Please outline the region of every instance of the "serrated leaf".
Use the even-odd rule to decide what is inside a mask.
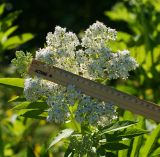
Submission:
[[[24,88],[24,79],[20,78],[0,78],[0,84],[10,86]]]
[[[68,137],[72,135],[71,134],[75,131],[71,129],[64,129],[66,130],[62,130],[62,131],[58,136],[54,137],[54,138],[48,147],[48,149],[49,149],[63,139]]]
[[[13,109],[14,110],[29,109],[31,109],[44,110],[48,108],[48,105],[44,102],[30,102],[27,101],[23,102],[15,106]]]
[[[107,144],[100,146],[103,148],[107,150],[120,150],[127,149],[130,147],[122,143],[114,142],[108,142],[110,143],[105,143]]]
[[[121,130],[127,128],[136,124],[138,122],[128,121],[120,121],[116,122],[108,126],[103,128],[99,133],[99,135],[103,135],[103,134],[116,131]]]

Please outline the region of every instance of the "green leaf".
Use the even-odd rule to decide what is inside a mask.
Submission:
[[[18,46],[19,45],[20,45],[32,39],[33,39],[34,36],[30,33],[25,33],[23,34],[18,36],[14,36],[7,39],[9,40],[6,40],[3,44],[3,49],[12,49]]]
[[[151,5],[153,5],[155,10],[158,12],[160,12],[160,1],[156,0],[152,1],[149,2],[153,4]]]
[[[155,157],[160,156],[160,147],[156,149],[151,155],[151,157]]]
[[[106,140],[112,142],[110,141],[115,141],[125,139],[127,138],[130,139],[134,137],[142,135],[148,133],[148,132],[149,131],[138,128],[133,128],[131,129],[126,129],[121,131],[117,131],[112,134],[105,134],[106,138]]]
[[[51,154],[47,151],[45,150],[47,150],[46,145],[47,144],[44,144],[41,146],[41,150],[39,156],[40,157],[50,157],[50,155],[48,154]]]
[[[139,64],[143,64],[146,60],[145,59],[146,55],[145,46],[143,45],[139,45],[141,46],[138,46],[130,48],[131,54],[132,56],[136,58],[136,59]]]
[[[155,130],[154,130],[150,136],[148,136],[144,146],[141,152],[139,153],[143,154],[143,157],[148,157],[150,154],[154,145],[158,139],[158,138],[160,134],[160,123]]]
[[[12,12],[8,14],[5,18],[1,19],[0,24],[2,28],[1,28],[3,32],[7,30],[17,18],[18,16],[21,12],[22,11],[14,11],[16,12]]]
[[[96,152],[97,154],[97,155],[101,156],[112,157],[117,157],[117,155],[113,153],[108,151],[104,148],[103,147],[99,147]]]
[[[30,102],[27,101],[23,102],[17,105],[13,108],[13,110],[17,110],[28,109],[32,109],[43,110],[43,111],[48,108],[48,105],[44,102]]]
[[[114,20],[122,20],[128,23],[133,23],[136,17],[136,15],[128,11],[124,4],[125,3],[117,3],[112,9],[112,11],[106,11],[105,14],[107,16],[111,19]]]
[[[100,146],[103,148],[107,150],[119,150],[128,149],[129,147],[129,146],[122,143],[114,142],[108,142],[110,143],[105,143],[107,144]]]
[[[138,136],[140,137],[135,137],[133,141],[132,149],[131,152],[130,157],[134,157],[138,155],[139,154],[139,150],[142,148],[143,140],[143,136]],[[145,121],[144,117],[140,116],[138,116],[138,121],[140,122],[136,125],[141,128],[145,128]]]
[[[71,154],[73,157],[74,151],[73,153],[74,149],[73,151],[69,146],[68,148],[65,152],[64,157],[71,157]]]
[[[0,78],[0,84],[5,85],[17,87],[22,88],[24,88],[24,79],[20,78]]]
[[[117,134],[117,138],[131,138],[142,135],[148,133],[148,132],[149,131],[138,128],[133,128],[131,129],[127,129],[122,132],[118,135]]]
[[[21,102],[24,101],[22,102],[26,101],[26,98],[18,96],[15,96],[11,98],[8,102]]]
[[[130,157],[129,153],[130,147],[129,149],[125,149],[121,150],[118,151],[118,157]],[[131,144],[131,140],[125,140],[121,142],[124,144],[130,146]]]
[[[105,155],[107,157],[117,157],[117,155],[111,152],[106,152]]]
[[[126,120],[133,121],[134,120],[135,122],[135,118],[133,114],[133,113],[127,110],[125,110],[123,114],[122,120],[123,119],[125,122]]]
[[[125,92],[129,94],[134,94],[132,95],[137,94],[137,89],[136,89],[133,87],[125,85],[117,85],[116,88],[117,89],[123,92]]]
[[[128,121],[119,121],[117,122],[116,122],[108,126],[103,128],[99,133],[99,135],[103,135],[103,134],[116,131],[124,129],[129,127],[132,126],[138,122]]]
[[[120,41],[122,40],[123,41],[127,43],[130,39],[132,36],[129,34],[128,33],[119,31],[117,34],[117,40]]]
[[[4,31],[3,38],[8,38],[8,36],[12,34],[14,31],[18,29],[18,26],[14,26],[10,28],[5,32]],[[2,41],[6,41],[4,40],[2,39]],[[2,43],[3,45],[3,42]]]
[[[54,138],[50,144],[49,143],[48,149],[49,149],[63,139],[67,138],[67,137],[71,136],[74,131],[75,130],[69,129],[64,129],[66,130],[62,130],[60,134],[58,136],[54,137]]]
[[[2,15],[6,6],[6,4],[4,3],[0,5],[0,15]]]
[[[46,114],[48,113],[43,110],[33,109],[22,109],[17,111],[19,112],[17,114],[20,116],[28,118],[41,119],[45,120],[48,114]]]

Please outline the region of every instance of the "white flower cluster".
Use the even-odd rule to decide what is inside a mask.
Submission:
[[[119,78],[119,77],[123,79],[127,79],[129,75],[128,71],[134,70],[136,69],[138,65],[135,59],[131,57],[130,56],[129,51],[127,50],[122,50],[124,51],[119,51],[113,55],[111,59],[106,63],[106,71],[108,74],[108,78],[111,79],[115,79]]]
[[[46,62],[51,65],[54,63],[55,65],[56,62],[53,55],[54,53],[54,51],[49,47],[45,47],[47,48],[39,49],[40,50],[36,51],[36,55],[35,57],[38,61],[39,60],[43,62]]]
[[[50,96],[47,100],[47,102],[50,106],[50,110],[49,108],[47,120],[50,122],[54,121],[56,123],[64,123],[65,119],[66,121],[67,119],[70,115],[70,114],[67,104],[65,97],[62,93],[60,95]]]
[[[106,27],[102,22],[96,22],[88,28],[85,32],[83,37],[80,42],[74,33],[66,31],[66,28],[56,27],[54,33],[48,33],[46,39],[47,44],[45,48],[39,49],[36,53],[35,58],[48,64],[53,65],[90,79],[94,80],[101,77],[102,78],[114,79],[119,78],[126,79],[129,74],[128,72],[135,69],[138,65],[133,57],[132,58],[127,50],[121,51],[116,52],[118,53],[113,53],[109,47],[108,44],[110,40],[116,40],[116,34],[117,32],[113,29]],[[102,102],[90,97],[83,94],[76,90],[74,86],[70,85],[67,87],[63,87],[54,83],[44,80],[40,78],[26,78],[25,83],[24,93],[26,98],[30,101],[36,101],[42,97],[46,99],[46,103],[51,107],[49,108],[47,121],[54,121],[58,123],[63,123],[69,118],[70,114],[69,107],[73,106],[78,99],[79,103],[75,115],[76,120],[80,123],[95,125],[105,125],[110,123],[116,116],[116,114],[113,103],[109,102]],[[13,61],[18,65],[19,59]]]
[[[89,49],[88,52],[91,53],[98,51],[96,50],[103,48],[101,47],[106,47],[106,43],[110,40],[115,40],[116,38],[116,36],[117,32],[113,29],[111,29],[107,27],[102,23],[97,21],[97,22],[90,26],[85,32],[85,34],[83,38],[82,39],[82,46]]]
[[[24,94],[27,100],[28,100],[32,102],[36,101],[40,98],[44,96],[47,97],[51,95],[53,91],[54,89],[54,91],[58,89],[59,89],[58,85],[49,81],[44,80],[40,78],[27,78],[25,79],[24,88]]]
[[[66,121],[69,116],[70,116],[69,105],[73,106],[74,105],[76,100],[79,99],[80,99],[81,95],[79,91],[75,90],[74,86],[72,85],[67,85],[69,86],[65,89],[64,87],[60,86],[60,88],[54,91],[54,93],[48,97],[46,101],[47,103],[51,108],[49,110],[47,120],[51,122],[52,121],[56,122],[57,123],[64,123],[65,119]]]
[[[81,123],[85,122],[93,125],[97,123],[98,124],[102,126],[105,125],[109,124],[111,121],[117,117],[116,114],[116,112],[114,106],[112,102],[105,103],[105,102],[98,101],[95,99],[85,95],[82,97],[84,97],[81,101],[78,106],[78,108],[76,112],[76,120],[80,123]]]
[[[55,28],[55,32],[53,33],[49,32],[46,37],[47,47],[43,48],[36,52],[36,59],[44,62],[48,64],[57,66],[58,67],[69,71],[78,74],[78,68],[77,63],[75,59],[75,54],[76,48],[80,43],[77,37],[74,33],[70,32],[66,32],[66,29],[58,26],[56,27]]]

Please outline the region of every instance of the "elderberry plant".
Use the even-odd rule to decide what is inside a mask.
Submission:
[[[27,100],[31,102],[35,102],[39,100],[43,101],[48,104],[48,111],[47,121],[61,124],[65,124],[71,122],[75,125],[74,129],[75,133],[71,132],[66,135],[69,130],[64,130],[67,132],[62,132],[61,136],[57,136],[58,140],[70,135],[70,143],[65,155],[80,156],[86,155],[91,156],[95,154],[102,156],[106,154],[106,151],[101,151],[106,143],[106,137],[104,141],[102,137],[107,136],[106,130],[111,127],[116,126],[122,129],[129,126],[134,123],[129,122],[125,122],[117,125],[117,123],[112,123],[118,120],[118,116],[113,102],[104,102],[84,94],[79,90],[77,89],[71,84],[66,87],[64,87],[58,84],[48,81],[36,76],[32,77],[27,74],[27,69],[32,60],[33,57],[31,53],[26,54],[22,51],[16,51],[16,58],[12,60],[12,63],[17,66],[17,69],[21,75],[25,78],[24,89],[24,95]],[[84,33],[83,37],[80,40],[74,33],[65,31],[67,29],[56,25],[54,33],[50,32],[47,34],[46,41],[46,46],[36,51],[34,58],[51,66],[55,66],[90,79],[95,81],[100,78],[104,80],[108,79],[108,80],[120,78],[127,79],[129,75],[129,71],[134,70],[138,67],[136,60],[130,56],[130,52],[127,50],[113,52],[110,47],[110,41],[114,41],[117,37],[117,33],[115,29],[112,29],[97,21],[97,22],[91,25]],[[121,144],[122,148],[126,149],[125,145]],[[50,146],[55,145],[54,141]],[[139,135],[145,132],[141,132]]]

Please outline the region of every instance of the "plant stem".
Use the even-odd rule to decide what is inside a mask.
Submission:
[[[147,53],[150,52],[151,54],[151,58],[152,66],[154,62],[154,58],[153,49],[150,43],[151,42],[149,37],[150,33],[149,35],[150,32],[147,26],[147,24],[145,16],[143,9],[143,5],[142,7],[141,3],[138,9],[140,13],[140,18],[143,29],[143,33],[145,45],[145,48]]]
[[[72,121],[77,131],[80,133],[81,131],[80,127],[78,126],[76,121],[75,120],[73,113],[69,107],[68,105],[68,108],[71,115],[70,118],[71,116],[71,121]]]

